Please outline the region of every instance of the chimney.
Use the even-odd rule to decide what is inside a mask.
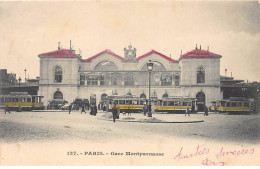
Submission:
[[[227,76],[227,69],[225,69],[225,76]]]
[[[209,45],[207,48],[207,51],[209,51]]]
[[[197,45],[196,43],[196,48],[194,49],[197,49]]]
[[[170,53],[170,57],[171,59],[171,55]]]
[[[182,56],[182,48],[181,51],[181,55],[179,56]]]
[[[60,46],[60,42],[58,42],[58,50],[62,49],[61,48]]]
[[[231,73],[231,78],[232,76],[232,71]]]
[[[70,39],[70,50],[72,50],[71,41]]]
[[[200,51],[201,49],[201,44],[200,46]]]

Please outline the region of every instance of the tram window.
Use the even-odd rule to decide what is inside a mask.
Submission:
[[[167,106],[167,104],[168,106],[167,101],[163,101],[163,106]]]
[[[245,104],[244,102],[244,107],[249,107],[249,103],[247,101]]]
[[[180,105],[180,102],[175,102],[175,105],[178,105],[176,106]]]
[[[18,98],[14,98],[13,97],[12,102],[18,102]]]
[[[174,106],[174,101],[169,101],[168,104],[170,106]]]
[[[27,98],[27,102],[31,102],[31,98]]]
[[[137,100],[133,100],[133,105],[138,105],[138,101]]]
[[[236,102],[231,102],[231,107],[236,107],[237,106]]]
[[[20,98],[20,102],[25,102],[25,99],[27,98]]]
[[[5,102],[11,102],[11,98],[5,98]]]
[[[125,104],[125,100],[119,100],[119,104],[121,105]]]
[[[183,102],[183,106],[187,106],[187,102]]]
[[[240,102],[238,102],[237,105],[238,107],[242,107],[242,103]]]
[[[132,100],[126,100],[126,104],[132,104]]]
[[[144,101],[140,101],[140,105],[144,105]]]
[[[114,104],[118,104],[118,100],[114,100],[113,104],[114,102]]]
[[[227,107],[230,107],[230,102],[227,102]]]
[[[220,105],[224,107],[225,106],[225,102],[220,102]]]

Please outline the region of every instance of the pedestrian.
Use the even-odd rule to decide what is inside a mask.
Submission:
[[[97,106],[95,104],[93,109],[94,111],[94,116],[96,116],[97,112]]]
[[[94,108],[93,104],[91,104],[90,109],[90,115],[93,115],[94,113]]]
[[[117,107],[116,103],[115,103],[112,109],[113,119],[113,121],[114,123],[117,115]]]
[[[128,110],[128,117],[130,115],[131,116],[130,103],[128,103],[128,107],[127,112]]]
[[[106,105],[104,103],[103,108],[103,112],[106,111]]]
[[[81,115],[83,111],[84,113],[85,111],[85,115],[86,113],[85,108],[83,104],[81,111]]]
[[[117,119],[119,119],[120,113],[120,107],[118,105],[117,112]]]
[[[123,116],[126,116],[126,111],[123,111]]]
[[[143,107],[144,116],[146,116],[147,110],[147,105],[145,103]]]
[[[7,111],[8,112],[9,112],[10,115],[11,113],[9,109],[8,105],[6,105],[5,110],[5,115]]]
[[[205,107],[205,111],[204,116],[208,116],[208,109],[206,105]]]
[[[69,115],[72,109],[72,104],[70,104],[69,107]]]
[[[185,116],[187,115],[190,116],[189,109],[187,105],[186,109]]]

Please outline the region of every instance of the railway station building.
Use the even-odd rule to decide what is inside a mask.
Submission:
[[[212,101],[218,100],[222,98],[220,88],[220,63],[221,55],[200,48],[196,48],[174,59],[163,54],[155,50],[152,50],[142,55],[137,56],[137,50],[130,45],[124,49],[124,56],[120,56],[112,51],[107,49],[93,56],[84,59],[72,49],[62,49],[58,46],[58,50],[44,53],[38,55],[40,62],[40,71],[39,94],[44,96],[43,100],[45,107],[52,100],[65,100],[70,103],[76,98],[83,99],[88,99],[92,103],[97,104],[102,104],[107,96],[116,95],[132,95],[138,97],[148,98],[149,93],[147,64],[150,59],[153,63],[153,67],[151,75],[151,97],[154,99],[161,99],[164,97],[188,97],[196,99],[196,110],[200,111],[204,109],[204,105],[210,106]]]

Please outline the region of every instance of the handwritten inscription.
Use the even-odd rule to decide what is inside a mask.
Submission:
[[[190,154],[183,154],[182,152],[183,148],[182,146],[179,152],[174,158],[174,159],[178,159],[178,160],[182,159],[186,159],[190,158],[195,157],[206,154],[209,154],[209,148],[204,147],[204,145],[200,146],[201,145],[198,145],[195,152]]]
[[[223,159],[220,161],[221,157],[222,158],[230,156],[235,156],[250,155],[254,154],[255,151],[254,148],[246,148],[242,145],[237,149],[232,149],[232,150],[225,148],[222,146],[218,152],[212,152],[216,154],[215,155],[216,159],[213,160],[208,157],[208,156],[210,153],[210,148],[209,148],[205,145],[199,145],[195,147],[194,151],[190,153],[186,151],[185,149],[186,153],[184,153],[184,147],[182,146],[179,151],[173,158],[175,160],[179,160],[195,158],[201,156],[205,156],[205,160],[204,158],[201,162],[202,165],[211,166],[223,166],[225,165],[225,161],[224,163]]]

